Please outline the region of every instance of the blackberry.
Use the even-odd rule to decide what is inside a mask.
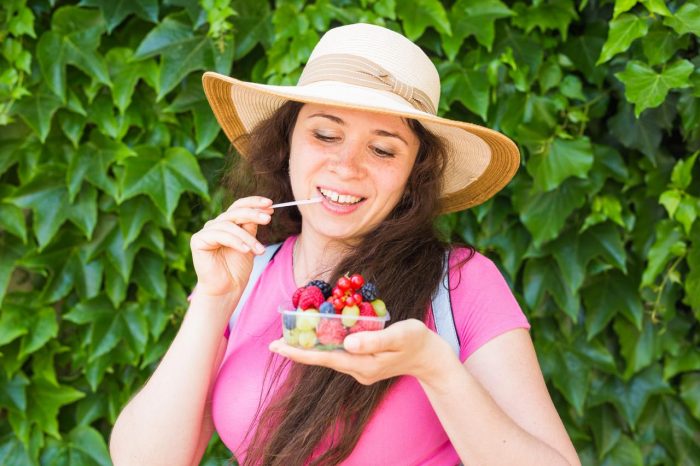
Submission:
[[[331,303],[329,302],[325,302],[320,306],[319,311],[322,314],[335,314],[335,309]]]
[[[283,319],[284,327],[289,330],[293,330],[295,328],[296,324],[296,316],[293,314],[283,314]]]
[[[377,286],[370,282],[365,283],[360,290],[360,293],[365,301],[369,302],[373,301],[377,299],[378,291]]]
[[[328,299],[328,297],[330,297],[332,293],[332,288],[330,284],[322,280],[314,280],[310,282],[309,282],[307,286],[314,286],[318,288],[322,291],[324,298],[324,299]]]

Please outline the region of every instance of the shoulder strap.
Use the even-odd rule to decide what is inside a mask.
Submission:
[[[232,330],[236,321],[250,294],[257,281],[269,262],[279,249],[283,243],[277,243],[266,246],[265,251],[262,255],[255,256],[252,271],[249,280],[229,321],[229,330]]]
[[[446,251],[443,270],[443,277],[434,294],[432,301],[432,308],[435,325],[438,334],[448,342],[458,357],[460,353],[460,344],[454,321],[450,296],[449,273],[449,251]]]

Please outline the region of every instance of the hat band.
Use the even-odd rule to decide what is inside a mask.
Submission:
[[[301,86],[321,81],[335,81],[387,91],[397,94],[418,110],[436,115],[436,110],[431,100],[426,93],[397,79],[391,73],[372,61],[363,57],[347,54],[327,54],[314,59],[308,62],[299,78],[298,85]]]

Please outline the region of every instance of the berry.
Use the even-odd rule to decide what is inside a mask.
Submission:
[[[385,303],[380,299],[376,299],[371,302],[371,304],[375,311],[377,316],[381,317],[385,315],[386,315],[387,311]]]
[[[312,348],[316,344],[317,340],[315,332],[312,330],[307,330],[299,333],[298,337],[298,341],[299,345],[303,348]]]
[[[294,307],[298,307],[299,299],[301,295],[302,292],[304,291],[305,287],[299,287],[293,294],[292,299],[292,303]]]
[[[314,286],[318,288],[322,291],[324,298],[325,299],[331,296],[332,290],[331,285],[328,283],[322,280],[314,280],[310,282],[307,286]]]
[[[352,296],[349,296],[345,298],[345,305],[348,306],[353,306],[356,304],[357,304]]]
[[[359,290],[364,284],[364,278],[359,274],[353,274],[350,278],[351,284],[353,289],[355,290]]]
[[[321,314],[335,314],[335,310],[334,306],[330,303],[329,302],[325,302],[320,306],[319,310]]]
[[[335,287],[332,292],[332,296],[336,298],[342,298],[345,294],[345,292],[339,288],[337,287]]]
[[[343,325],[347,327],[354,325],[357,320],[356,316],[358,316],[360,311],[358,307],[353,305],[354,306],[347,306],[343,308],[342,313],[343,316],[342,321]]]
[[[315,329],[319,322],[320,318],[317,314],[317,310],[312,308],[306,311],[299,312],[296,319],[297,328],[301,331],[311,331]]]
[[[358,320],[355,325],[348,329],[348,333],[352,334],[361,331],[374,331],[383,329],[383,322],[379,321]]]
[[[360,312],[360,316],[373,317],[377,317],[377,315],[372,305],[368,302],[362,302],[359,306]]]
[[[284,328],[290,330],[294,329],[296,325],[296,319],[295,315],[290,313],[290,314],[285,313],[284,315],[283,313],[283,318]]]
[[[333,299],[332,303],[336,312],[340,312],[344,307],[344,302],[340,298],[337,298]]]
[[[349,278],[345,276],[344,276],[337,280],[337,287],[344,291],[351,289],[352,285],[352,284]]]
[[[355,303],[359,305],[359,304],[363,302],[363,298],[361,294],[359,293],[354,293],[352,296]]]
[[[314,286],[307,286],[302,292],[299,298],[298,307],[305,310],[311,308],[318,309],[324,301],[325,299],[322,292],[318,287]]]
[[[360,290],[360,292],[363,297],[365,301],[373,301],[377,299],[378,293],[377,286],[372,283],[368,281]]]
[[[320,343],[324,345],[342,345],[344,338],[347,333],[347,331],[338,318],[331,318],[329,319],[324,319],[319,323],[317,331],[317,337]]]

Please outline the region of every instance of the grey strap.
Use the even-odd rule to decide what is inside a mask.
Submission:
[[[432,307],[436,330],[438,334],[448,342],[458,357],[460,354],[460,345],[455,326],[450,298],[449,271],[449,250],[445,258],[443,270],[443,277],[435,292],[432,301]]]
[[[278,243],[266,246],[265,251],[262,255],[255,256],[252,271],[249,280],[229,321],[229,330],[232,331],[235,323],[242,309],[257,281],[269,262],[280,247],[281,247],[282,243]]]

